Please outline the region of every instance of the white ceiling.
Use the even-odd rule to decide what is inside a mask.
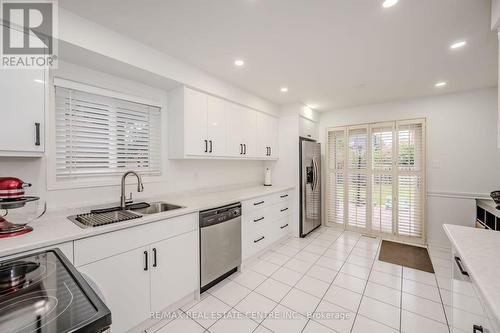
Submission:
[[[490,0],[400,0],[396,6],[384,10],[381,5],[383,0],[153,0],[146,1],[128,0],[58,0],[61,7],[142,42],[278,104],[300,101],[321,110],[390,101],[470,89],[495,86],[497,81],[497,35],[490,30]],[[450,51],[449,46],[454,40],[467,40],[467,47]],[[247,64],[239,69],[232,64],[236,58],[244,59]],[[437,89],[433,84],[443,80],[449,83],[445,88]],[[288,86],[288,94],[280,93],[280,86]]]

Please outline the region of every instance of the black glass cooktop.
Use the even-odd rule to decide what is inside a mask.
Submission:
[[[109,310],[83,278],[59,250],[55,249],[7,261],[0,262],[0,332],[20,332],[24,333],[33,332],[39,333],[58,332],[99,332],[111,325],[111,314]]]

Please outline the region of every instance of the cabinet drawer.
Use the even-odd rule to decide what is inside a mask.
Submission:
[[[290,214],[290,202],[288,201],[283,201],[273,206],[275,209],[275,213],[276,219],[282,219],[288,217]]]
[[[75,241],[74,244],[74,263],[76,267],[80,266],[134,249],[158,241],[198,229],[198,214],[194,213],[155,222],[139,226],[108,233]]]
[[[290,200],[291,195],[291,191],[284,191],[286,192],[282,192],[275,194],[275,201],[278,202],[286,201]]]
[[[272,231],[276,236],[277,240],[287,235],[291,232],[291,228],[290,219],[288,218],[284,218],[273,223],[273,231]]]
[[[265,232],[257,233],[252,236],[248,235],[242,239],[242,255],[243,259],[246,259],[257,253],[262,250],[271,243],[270,240],[270,234]]]
[[[271,205],[274,203],[274,195],[267,195],[269,196],[265,196],[259,197],[249,200],[242,202],[242,210],[243,214]]]

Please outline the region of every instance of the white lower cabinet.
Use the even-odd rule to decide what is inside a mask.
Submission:
[[[148,270],[145,270],[145,256],[149,251],[149,246],[136,249],[102,260],[78,268],[78,270],[88,276],[97,285],[103,296],[106,304],[110,309],[112,314],[112,332],[124,332],[149,318],[150,308],[150,275]]]
[[[199,284],[198,261],[198,231],[194,231],[159,242],[151,245],[152,262],[151,273],[151,311],[160,311],[191,293],[196,289]]]
[[[150,318],[150,313],[160,311],[182,300],[199,289],[199,269],[198,214],[195,213],[139,226],[80,240],[74,242],[75,265],[79,271],[87,275],[99,288],[112,314],[112,332],[126,332]]]
[[[242,260],[250,258],[278,240],[289,235],[291,231],[290,224],[290,214],[291,206],[290,193],[283,192],[252,199],[242,203]]]
[[[478,288],[474,281],[474,278],[467,269],[467,265],[453,247],[453,269],[452,292],[452,299],[451,328],[453,333],[473,332],[474,333],[499,333],[500,331],[496,325],[490,310],[483,300]]]

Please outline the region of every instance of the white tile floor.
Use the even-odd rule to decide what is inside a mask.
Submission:
[[[156,333],[177,332],[287,332],[347,332],[360,333],[411,332],[448,333],[447,316],[450,294],[451,263],[449,250],[430,247],[429,252],[437,274],[432,274],[378,261],[380,240],[363,236],[352,232],[343,232],[333,228],[321,227],[304,239],[292,238],[285,240],[243,267],[241,271],[203,294],[200,301],[182,308],[178,319],[168,322]]]

